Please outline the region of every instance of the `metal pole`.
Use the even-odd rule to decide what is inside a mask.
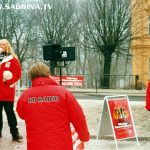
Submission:
[[[60,85],[62,85],[62,66],[60,66]]]

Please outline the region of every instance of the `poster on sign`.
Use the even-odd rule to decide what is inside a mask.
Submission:
[[[128,100],[124,98],[122,99],[117,99],[109,98],[111,99],[107,99],[108,105],[109,108],[112,121],[115,134],[117,140],[127,138],[134,138],[135,136],[135,132],[133,123],[130,109],[129,108]]]

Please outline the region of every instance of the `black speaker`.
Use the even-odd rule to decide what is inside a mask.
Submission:
[[[55,45],[44,45],[43,48],[43,59],[45,60],[58,61],[56,60],[61,58],[61,46],[57,44]]]
[[[62,48],[61,61],[74,61],[75,59],[75,47],[62,47],[61,50]]]
[[[44,45],[43,48],[43,56],[44,60],[57,61],[74,61],[75,59],[75,47],[61,47],[60,45],[56,44],[54,45]]]

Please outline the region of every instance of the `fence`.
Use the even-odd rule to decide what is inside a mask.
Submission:
[[[132,75],[110,75],[109,78],[109,88],[114,89],[136,89],[137,83],[136,76]],[[91,88],[95,89],[100,88],[106,88],[104,87],[103,87],[102,80],[103,82],[104,75],[92,74],[93,75],[89,74],[86,74],[82,75],[82,74],[80,75],[84,77],[84,82],[82,88]],[[30,85],[30,81],[29,81],[27,73],[23,73],[19,84],[20,84],[20,87],[28,87]],[[72,74],[74,75],[69,75],[72,76],[80,76],[78,75]]]

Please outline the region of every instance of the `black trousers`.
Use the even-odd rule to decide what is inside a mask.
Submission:
[[[0,132],[2,132],[3,122],[3,117],[2,115],[3,107],[6,113],[7,118],[9,127],[10,127],[10,132],[12,135],[12,137],[16,137],[18,134],[17,122],[15,114],[13,109],[14,105],[14,102],[10,102],[6,101],[7,102],[3,101],[0,101]]]

